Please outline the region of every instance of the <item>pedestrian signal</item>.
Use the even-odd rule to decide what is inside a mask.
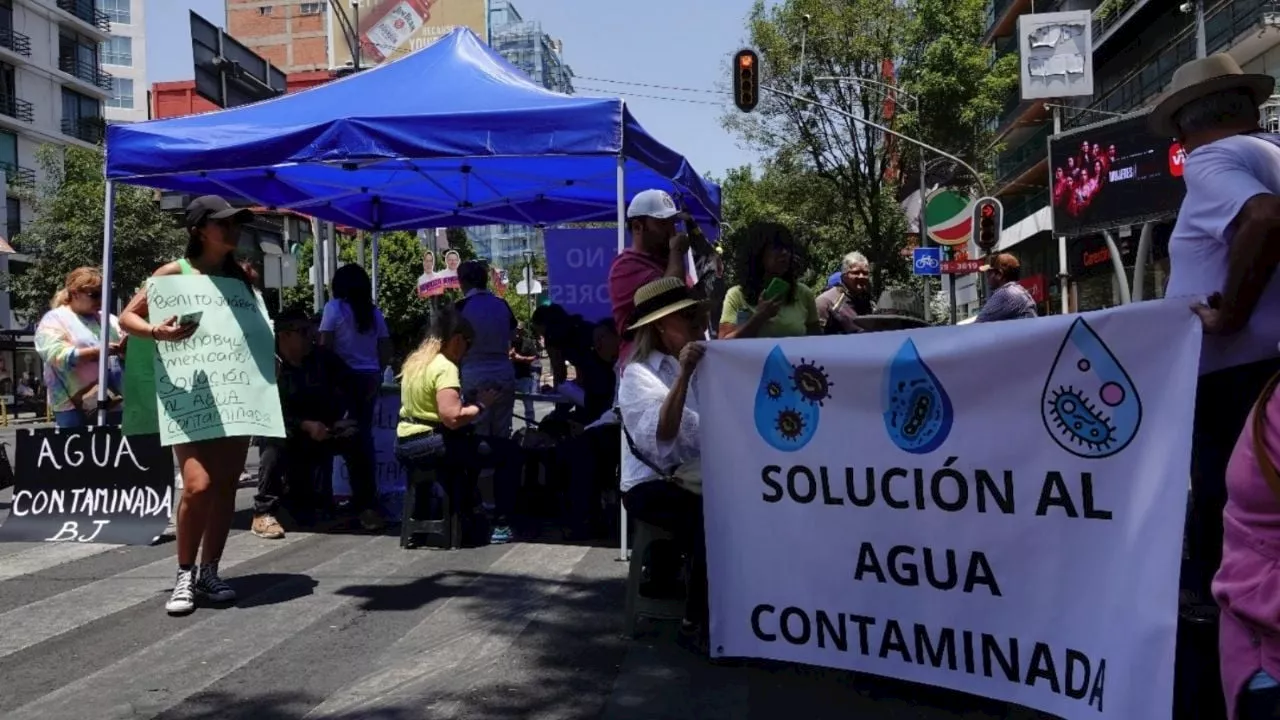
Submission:
[[[757,106],[759,93],[759,61],[758,56],[753,50],[745,49],[738,52],[734,57],[732,82],[734,101],[737,108],[743,112],[750,112]]]
[[[999,200],[993,197],[983,197],[975,202],[973,225],[975,229],[974,238],[979,248],[988,252],[996,248],[999,244],[1003,220],[1003,212],[1002,205]]]

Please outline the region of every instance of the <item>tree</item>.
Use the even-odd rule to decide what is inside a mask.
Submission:
[[[37,161],[44,173],[44,182],[35,190],[23,194],[32,207],[35,218],[15,239],[34,260],[21,274],[13,274],[8,280],[15,314],[25,321],[34,321],[47,309],[52,295],[64,285],[66,274],[79,266],[99,266],[102,255],[105,190],[102,153],[96,150],[46,145],[37,150]],[[185,236],[175,220],[160,210],[154,190],[117,183],[115,195],[113,258],[113,280],[110,297],[126,302],[157,267],[178,257],[185,246]]]
[[[476,259],[478,255],[472,242],[465,228],[457,227],[446,229],[446,237],[449,244],[449,248],[457,251],[463,261]]]
[[[812,215],[813,202],[797,204],[812,227],[838,239],[842,252],[860,250],[871,260],[875,291],[906,281],[910,271],[902,252],[907,224],[897,200],[905,172],[911,176],[919,150],[858,120],[865,120],[911,136],[911,132],[983,169],[992,153],[987,125],[998,114],[1014,79],[1008,57],[988,68],[989,51],[981,45],[985,14],[984,0],[789,0],[768,4],[758,0],[748,18],[749,43],[759,51],[766,85],[813,102],[795,100],[766,90],[753,114],[729,113],[723,123],[767,158],[761,179],[776,192],[780,183],[790,197],[821,199],[820,211]],[[896,103],[891,89],[879,85],[895,83],[890,64],[896,58],[904,89],[923,95],[918,116],[909,102]],[[866,79],[865,83],[821,78]]]

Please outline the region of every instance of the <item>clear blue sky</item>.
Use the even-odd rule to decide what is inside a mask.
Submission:
[[[226,27],[226,0],[146,0],[145,27],[147,43],[147,69],[150,83],[193,79],[192,56],[189,15],[192,10],[217,26]]]
[[[730,58],[745,39],[745,18],[752,0],[650,0],[641,4],[602,0],[511,0],[526,20],[541,20],[544,32],[564,41],[564,56],[579,77],[576,81],[579,94],[622,96],[642,125],[660,141],[686,156],[697,171],[722,176],[726,169],[750,162],[753,154],[737,147],[736,140],[722,129],[718,120],[730,105],[727,95],[715,94],[728,80]],[[225,0],[150,0],[147,4],[148,69],[152,83],[192,78],[187,11],[192,9],[216,24],[225,25]]]

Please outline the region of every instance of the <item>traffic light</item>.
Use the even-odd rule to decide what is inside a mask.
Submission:
[[[986,252],[993,250],[999,244],[1003,221],[1003,208],[999,200],[993,197],[983,197],[976,201],[974,208],[973,226],[975,231],[974,238],[979,248]]]
[[[736,53],[733,64],[733,73],[732,82],[734,101],[738,109],[743,112],[750,112],[757,106],[759,91],[759,56],[753,51],[746,48]]]

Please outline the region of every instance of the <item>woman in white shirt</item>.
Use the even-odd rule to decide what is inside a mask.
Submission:
[[[366,458],[356,467],[349,467],[353,507],[359,514],[359,521],[366,530],[375,531],[383,527],[382,515],[377,511],[378,497],[374,468],[373,419],[384,368],[389,365],[392,350],[389,332],[382,314],[373,301],[371,280],[359,264],[347,264],[336,270],[332,282],[333,299],[324,306],[320,327],[320,344],[335,353],[350,368],[352,381],[357,386],[349,389],[349,396],[355,400],[354,417],[357,423],[357,436],[364,449],[354,457]]]
[[[699,418],[691,388],[695,368],[705,352],[698,339],[704,310],[680,278],[664,278],[641,286],[635,293],[635,308],[626,332],[632,348],[618,390],[618,403],[624,430],[624,443],[620,483],[623,503],[630,515],[673,533],[677,542],[692,560],[683,633],[705,654],[708,616],[706,558],[700,485],[686,484],[676,478],[682,471],[697,467],[699,456]]]

